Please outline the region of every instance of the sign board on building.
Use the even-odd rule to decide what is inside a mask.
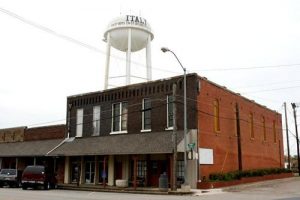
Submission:
[[[213,153],[213,149],[201,148],[199,148],[199,164],[214,164]]]

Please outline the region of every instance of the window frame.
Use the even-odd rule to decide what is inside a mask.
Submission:
[[[127,133],[128,123],[128,102],[117,102],[112,104],[112,116],[111,129],[111,133],[109,134],[116,134]],[[116,105],[119,105],[118,124],[119,122],[118,129],[119,130],[114,130],[114,121],[116,118],[116,116],[114,116],[115,110],[114,106]],[[126,129],[127,130],[123,129],[123,122],[126,121]],[[124,109],[126,109],[126,112],[124,112]]]
[[[101,106],[99,105],[95,105],[97,106],[93,106],[93,131],[92,136],[99,136],[101,131]],[[95,133],[95,129],[97,129],[97,124],[99,124],[98,127],[97,133]],[[98,110],[95,114],[95,109],[96,109],[99,108],[99,112]],[[98,120],[97,118],[98,116]]]
[[[266,142],[267,140],[266,124],[266,121],[264,116],[262,116],[263,131],[263,141]]]
[[[214,116],[214,131],[218,133],[220,133],[221,129],[220,128],[220,104],[218,99],[215,99],[213,103],[214,113],[213,112]]]
[[[84,113],[84,109],[82,108],[78,108],[76,111],[76,136],[74,137],[83,137],[83,123]],[[79,115],[80,113],[81,111],[81,115]]]
[[[141,132],[149,132],[151,131],[151,127],[152,123],[151,114],[152,102],[150,98],[144,98],[142,104],[142,128]],[[145,121],[145,116],[146,112],[149,112],[150,114],[150,128],[145,128],[146,124],[145,123],[146,119]],[[147,101],[149,100],[150,107],[149,108],[145,108],[146,102]],[[145,109],[151,109],[146,111],[145,110]]]
[[[168,102],[171,101],[168,99],[172,98],[173,100],[173,95],[167,95],[167,126],[166,130],[173,130],[174,126],[173,118],[174,113],[173,109],[173,103]],[[172,110],[173,115],[172,113],[172,115],[169,115],[169,110],[171,108]],[[170,126],[170,121],[172,121],[172,126]],[[170,105],[171,107],[169,108]]]
[[[272,125],[273,139],[274,139],[273,142],[276,143],[277,143],[277,136],[276,125],[276,121],[274,120],[272,121]]]
[[[249,121],[250,135],[250,139],[254,140],[255,136],[254,127],[254,114],[251,112],[250,111],[249,117]]]

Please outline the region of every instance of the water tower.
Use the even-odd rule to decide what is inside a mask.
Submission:
[[[109,85],[109,77],[110,57],[111,47],[126,53],[126,76],[125,74],[126,81],[126,85],[130,84],[132,75],[131,72],[131,53],[139,51],[146,48],[146,77],[147,81],[152,80],[151,69],[151,42],[154,37],[149,24],[144,18],[138,16],[130,15],[124,15],[126,16],[121,16],[115,19],[110,22],[106,31],[104,34],[104,39],[107,44],[106,60],[105,77],[104,89],[107,89]]]

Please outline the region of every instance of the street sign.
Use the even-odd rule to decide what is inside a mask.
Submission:
[[[189,142],[188,147],[190,150],[194,149],[195,145],[195,143],[190,143]]]

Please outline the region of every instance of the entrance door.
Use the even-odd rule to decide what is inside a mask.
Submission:
[[[85,165],[85,183],[94,183],[95,166],[95,162],[93,161],[87,161]]]
[[[120,161],[116,161],[115,164],[115,178],[118,179],[122,179],[122,162]]]
[[[150,186],[158,187],[159,181],[159,176],[164,173],[168,173],[167,161],[161,160],[158,160],[154,161],[150,161],[149,178],[149,182]]]
[[[74,183],[79,183],[80,169],[79,164],[76,160],[75,162],[72,162],[71,165],[71,182]]]

